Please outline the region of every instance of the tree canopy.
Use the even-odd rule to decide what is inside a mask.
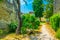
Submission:
[[[44,8],[43,5],[43,0],[37,0],[39,1],[35,0],[34,0],[33,5],[33,9],[36,17],[42,17],[44,15],[42,14],[44,9],[42,8]]]

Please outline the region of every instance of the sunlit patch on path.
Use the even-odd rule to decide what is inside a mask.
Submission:
[[[40,35],[41,39],[48,40],[55,40],[55,39],[51,34],[49,31],[51,29],[47,29],[47,27],[44,23],[41,28],[42,35],[41,33]]]

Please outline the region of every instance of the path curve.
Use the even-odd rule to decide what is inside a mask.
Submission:
[[[51,27],[49,24],[42,24],[41,28],[40,29],[42,33],[41,32],[40,36],[42,39],[43,40],[57,40],[55,37],[55,32]]]

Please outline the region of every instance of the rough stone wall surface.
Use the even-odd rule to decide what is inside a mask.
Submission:
[[[15,11],[16,7],[13,5],[12,0],[10,0],[11,3],[7,2],[7,0],[4,1],[4,2],[0,3],[0,30],[1,28],[7,28],[8,24],[11,23],[11,18],[12,20],[16,20],[16,11]],[[16,1],[14,0],[14,2]],[[12,14],[10,15],[10,13]],[[10,10],[12,10],[10,11]],[[12,11],[12,12],[11,12]]]
[[[54,0],[54,13],[60,12],[60,0]]]
[[[18,10],[17,5],[17,1],[15,0],[8,0],[10,1],[7,0],[7,5],[6,6],[9,11],[9,13],[11,17],[12,20],[15,20],[17,16],[17,10],[18,12],[17,8]]]

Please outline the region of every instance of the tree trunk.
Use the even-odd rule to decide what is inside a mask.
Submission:
[[[20,0],[17,0],[18,6],[18,23],[19,21],[18,26],[16,30],[16,31],[17,36],[20,32],[21,33],[22,22],[21,17],[20,6]]]

